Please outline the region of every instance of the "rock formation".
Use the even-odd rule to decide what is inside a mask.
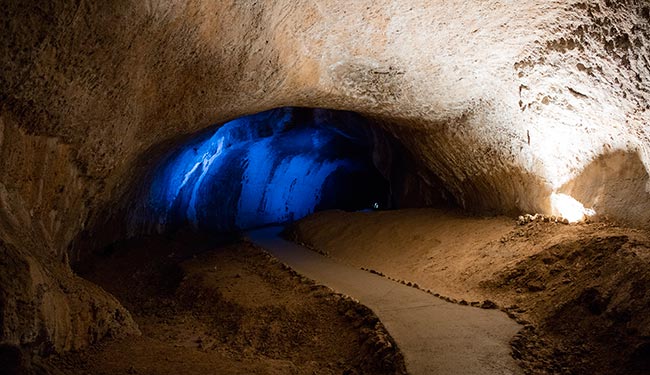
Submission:
[[[62,351],[85,346],[104,336],[138,332],[128,313],[108,294],[72,274],[71,265],[92,248],[143,230],[129,225],[129,215],[143,203],[137,201],[139,183],[164,156],[199,130],[242,116],[278,107],[296,106],[356,111],[396,140],[409,171],[392,183],[434,196],[439,192],[465,209],[482,212],[555,214],[549,197],[554,193],[567,194],[598,214],[636,226],[650,225],[650,200],[648,194],[650,95],[650,6],[642,1],[621,0],[429,1],[206,1],[125,0],[24,2],[7,0],[2,2],[0,52],[0,342],[41,352]]]

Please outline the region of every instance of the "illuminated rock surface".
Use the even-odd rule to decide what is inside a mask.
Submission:
[[[391,174],[390,186],[401,186],[401,194],[432,195],[423,201],[436,202],[440,196],[470,211],[509,213],[536,212],[551,213],[550,194],[567,194],[597,213],[638,227],[650,224],[648,189],[650,97],[649,72],[650,7],[642,1],[439,1],[390,2],[386,1],[167,2],[105,1],[101,2],[5,2],[0,19],[5,31],[0,39],[0,249],[4,267],[14,270],[0,273],[1,341],[28,346],[36,351],[65,350],[91,343],[106,334],[114,321],[127,333],[136,330],[127,314],[112,315],[120,305],[108,295],[87,292],[91,287],[73,277],[69,264],[82,257],[87,249],[155,228],[158,223],[140,226],[146,177],[168,152],[189,141],[191,133],[246,115],[278,107],[299,106],[354,111],[364,115],[396,141],[402,151],[404,175]],[[66,292],[77,289],[93,303],[87,316],[76,314],[79,298]],[[188,205],[188,218],[201,219]],[[392,159],[376,155],[375,164]],[[374,141],[376,153],[387,150]]]
[[[388,193],[387,183],[372,163],[371,145],[367,135],[367,125],[362,118],[346,113],[331,113],[330,123],[323,121],[317,115],[324,112],[286,108],[271,111],[234,120],[186,144],[163,160],[152,177],[151,186],[143,198],[144,222],[158,222],[160,231],[173,222],[180,224],[189,221],[194,227],[226,231],[294,221],[318,210],[337,208],[354,210],[366,209],[378,202],[387,203]],[[353,132],[348,134],[336,124],[347,125]]]

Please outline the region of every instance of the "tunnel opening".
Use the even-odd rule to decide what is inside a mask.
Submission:
[[[291,240],[375,274],[382,275],[450,302],[490,309],[519,303],[533,310],[540,297],[552,292],[565,303],[546,308],[543,330],[560,332],[572,338],[572,327],[584,310],[596,316],[588,323],[594,327],[606,326],[612,317],[603,313],[615,291],[587,289],[576,297],[573,286],[565,281],[575,277],[570,262],[580,256],[596,270],[592,278],[615,279],[614,273],[601,261],[600,249],[612,249],[611,256],[624,255],[629,233],[603,228],[558,225],[565,222],[539,214],[526,221],[499,216],[472,216],[471,206],[490,199],[499,186],[513,186],[523,190],[526,185],[511,175],[504,176],[504,184],[489,189],[481,184],[469,185],[461,211],[438,209],[458,206],[448,181],[417,160],[399,134],[408,132],[407,123],[367,117],[351,112],[309,108],[284,107],[238,118],[161,146],[143,170],[148,171],[132,192],[138,210],[130,210],[126,221],[137,219],[141,228],[154,228],[161,236],[143,236],[147,230],[102,249],[74,267],[77,273],[114,294],[138,320],[157,314],[174,323],[179,311],[201,316],[196,325],[217,322],[218,330],[200,333],[236,348],[243,333],[290,357],[300,346],[286,347],[285,342],[303,340],[303,332],[314,327],[310,318],[297,325],[282,320],[295,313],[273,297],[278,316],[267,316],[265,311],[246,305],[251,297],[262,299],[260,290],[274,297],[269,285],[296,276],[287,272],[270,281],[263,279],[280,267],[266,263],[269,258],[241,237],[240,232],[271,225],[293,223],[283,234]],[[592,181],[591,175],[601,176],[600,185],[621,180],[620,164],[644,169],[637,156],[614,154],[584,173],[584,180]],[[580,197],[585,181],[564,185],[562,193],[573,194],[590,203],[601,199],[599,195]],[[646,347],[625,344],[633,366],[646,366],[637,357]],[[265,329],[270,318],[275,324],[293,327],[279,336],[267,335]],[[333,209],[348,211],[421,207],[438,208],[371,213],[332,211],[310,214]],[[527,322],[526,309],[504,307],[517,322]],[[534,351],[526,349],[521,356],[533,366],[540,360]],[[510,344],[518,350],[538,334],[534,332]],[[340,346],[341,331],[325,341],[328,347]],[[648,176],[643,176],[626,193],[638,192]],[[232,316],[245,316],[255,326],[247,331],[246,324]],[[290,304],[303,303],[304,295],[289,297]],[[623,298],[616,308],[635,310]],[[578,291],[587,287],[588,279],[574,286]],[[235,234],[215,239],[204,234]],[[253,345],[252,349],[261,358],[267,354]],[[563,366],[567,359],[559,358],[552,366]],[[322,309],[321,301],[313,301],[313,309]],[[396,373],[400,359],[387,373]],[[573,341],[558,341],[558,345],[574,345]],[[177,305],[183,308],[166,310],[166,305]],[[338,319],[335,312],[325,324]],[[302,312],[303,316],[312,317],[312,311]],[[592,243],[585,238],[599,235]],[[596,335],[589,340],[596,342],[602,339]],[[250,280],[265,280],[258,286]],[[203,337],[198,348],[204,350]],[[295,283],[288,290],[301,287]],[[187,334],[195,335],[194,327]]]
[[[107,358],[127,358],[129,368],[155,368],[166,365],[154,359],[172,352],[184,363],[194,363],[193,370],[205,373],[201,366],[205,353],[219,362],[219,371],[227,373],[233,368],[244,368],[279,359],[318,357],[313,361],[296,361],[297,373],[314,373],[312,368],[326,366],[339,373],[406,374],[404,360],[398,347],[371,310],[296,273],[257,245],[242,238],[242,232],[261,227],[295,222],[315,212],[335,209],[349,212],[395,208],[407,201],[414,202],[412,186],[417,177],[404,167],[405,159],[396,141],[370,120],[356,113],[323,109],[283,107],[235,119],[166,145],[166,154],[154,149],[143,176],[132,188],[127,216],[113,215],[128,225],[140,226],[140,232],[89,252],[73,266],[78,275],[99,285],[118,299],[133,316],[147,340],[155,340],[161,331],[175,331],[174,337],[165,335],[159,344],[160,351],[153,356],[131,355],[144,344],[135,340],[114,345],[101,354]],[[113,366],[101,360],[84,368],[106,368]],[[190,349],[178,354],[176,348],[187,344],[185,337],[191,337]],[[67,357],[54,357],[50,363],[56,368]],[[399,192],[408,190],[407,198],[401,200]],[[233,352],[227,359],[220,355],[224,351]],[[402,176],[411,176],[410,183],[403,182]],[[272,370],[285,374],[287,369]],[[105,225],[93,230],[101,232]]]
[[[144,199],[149,210],[148,219],[154,218],[158,232],[189,225],[198,230],[239,231],[269,225],[293,222],[314,212],[335,209],[350,211],[393,208],[397,204],[391,191],[395,189],[395,181],[390,182],[397,166],[387,162],[394,154],[395,141],[367,119],[357,113],[314,108],[282,107],[242,117],[199,133],[172,150],[155,167]],[[382,139],[382,146],[378,144],[377,139]]]

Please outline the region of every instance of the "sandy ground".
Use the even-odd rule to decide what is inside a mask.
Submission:
[[[538,221],[519,226],[513,219],[504,217],[467,217],[456,212],[430,209],[349,213],[338,211],[329,211],[313,215],[295,224],[290,235],[296,240],[345,263],[382,273],[389,277],[410,282],[461,304],[477,304],[485,300],[493,301],[526,327],[512,340],[513,354],[528,373],[597,374],[650,374],[650,239],[648,232],[602,223],[568,225]]]
[[[478,309],[448,302],[423,291],[336,261],[280,237],[283,227],[271,227],[248,232],[247,238],[266,249],[275,257],[300,273],[339,292],[350,296],[373,310],[390,333],[403,353],[408,373],[412,375],[444,374],[449,375],[507,375],[522,374],[521,370],[511,355],[510,340],[522,327],[507,316],[504,312],[493,309]]]
[[[143,335],[120,340],[107,340],[87,351],[50,358],[41,365],[47,372],[55,374],[398,374],[404,373],[403,359],[394,346],[388,351],[380,345],[389,336],[370,310],[298,275],[260,249],[243,242],[212,248],[199,238],[183,241],[166,238],[150,238],[119,244],[81,267],[85,276],[114,294],[131,311],[140,327]]]

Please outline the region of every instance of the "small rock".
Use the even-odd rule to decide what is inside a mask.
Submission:
[[[526,284],[529,291],[533,292],[537,292],[545,290],[545,286],[540,282],[536,281],[532,281]]]
[[[480,307],[484,309],[495,309],[497,308],[497,304],[494,302],[490,300],[484,300],[481,305]]]

